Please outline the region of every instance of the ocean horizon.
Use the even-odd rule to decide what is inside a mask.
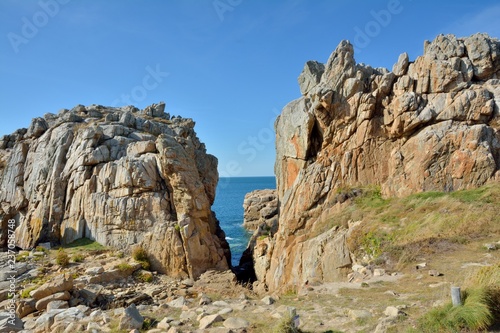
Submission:
[[[247,231],[243,226],[243,203],[245,195],[250,192],[259,189],[276,189],[276,180],[274,176],[265,176],[263,177],[221,177],[216,190],[216,198],[212,208],[216,215],[225,234],[231,249],[231,261],[233,266],[237,266],[243,252],[246,248],[250,237],[252,233]]]

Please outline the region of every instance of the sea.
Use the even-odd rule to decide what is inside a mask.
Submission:
[[[226,239],[230,245],[232,258],[232,265],[237,267],[242,254],[246,248],[251,234],[242,226],[243,222],[243,203],[245,195],[250,192],[259,189],[276,189],[276,183],[275,177],[220,177],[216,192],[216,198],[212,208],[220,222],[220,226],[224,231],[226,235]]]

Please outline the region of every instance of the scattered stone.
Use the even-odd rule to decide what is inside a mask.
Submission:
[[[0,329],[1,327],[0,332],[12,332],[12,331],[16,332],[20,331],[24,329],[24,324],[16,313],[12,314],[4,311],[5,312],[0,312]]]
[[[386,274],[384,269],[378,268],[373,270],[373,276],[377,277],[384,276]]]
[[[498,244],[496,243],[486,243],[488,244],[484,244],[485,249],[489,251],[494,251],[498,249],[499,248],[500,248]]]
[[[233,310],[233,309],[228,307],[226,308],[224,308],[219,311],[218,314],[222,316],[226,314],[228,314],[234,311]]]
[[[45,297],[37,301],[35,305],[35,308],[39,311],[45,310],[48,304],[53,301],[68,301],[71,297],[71,296],[68,291],[63,291],[65,292],[58,292],[54,294]]]
[[[141,329],[144,321],[144,319],[139,312],[134,304],[132,304],[124,310],[122,317],[120,319],[119,328],[122,329]]]
[[[157,328],[166,330],[170,328],[170,324],[169,323],[174,320],[170,318],[165,317],[158,323]]]
[[[54,280],[43,285],[34,291],[31,295],[35,300],[40,300],[46,297],[60,292],[69,291],[73,288],[73,281],[72,277],[67,278],[63,278]]]
[[[392,317],[396,317],[400,314],[400,310],[396,307],[392,306],[389,306],[385,309],[384,314],[387,316]]]
[[[69,308],[68,302],[67,301],[55,300],[56,301],[52,301],[47,304],[46,309],[48,311],[56,309],[65,309]]]
[[[271,305],[275,303],[275,300],[270,296],[265,296],[265,297],[261,299],[261,302],[266,305]]]
[[[209,327],[214,324],[214,323],[223,321],[223,319],[220,315],[216,314],[212,315],[209,315],[204,317],[200,320],[199,329],[205,329]]]
[[[199,304],[200,306],[205,305],[211,304],[212,302],[212,300],[207,295],[203,294],[200,297]]]
[[[242,318],[236,317],[230,317],[223,322],[223,326],[230,329],[241,329],[248,328],[250,325],[250,323],[246,320]]]
[[[27,298],[29,299],[22,299],[18,300],[17,305],[16,312],[20,318],[23,318],[32,313],[36,311],[36,300],[32,298]]]
[[[180,308],[184,307],[184,306],[189,304],[187,300],[186,300],[184,296],[181,296],[176,299],[168,303],[168,306],[175,308]]]
[[[86,268],[85,274],[93,276],[100,274],[104,272],[104,270],[102,266],[97,266],[99,267],[91,267],[87,269]]]
[[[429,275],[435,277],[442,276],[443,274],[436,270],[429,270]]]
[[[366,310],[354,310],[352,309],[348,311],[348,315],[351,319],[355,320],[359,319],[363,319],[372,317],[372,313]]]
[[[229,304],[227,302],[223,301],[216,301],[212,303],[213,306],[222,307],[229,307]]]
[[[427,267],[427,263],[423,262],[424,263],[420,263],[416,265],[416,268],[417,270],[420,269]]]

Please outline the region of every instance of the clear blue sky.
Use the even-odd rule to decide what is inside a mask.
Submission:
[[[196,131],[211,153],[219,158],[219,171],[222,176],[273,175],[274,138],[271,132],[273,120],[286,103],[301,96],[296,79],[307,60],[326,61],[341,39],[351,40],[356,48],[356,60],[374,66],[392,68],[400,53],[407,51],[412,60],[422,53],[423,41],[432,39],[440,33],[453,33],[462,37],[481,31],[500,38],[500,5],[497,0],[466,1],[462,0],[431,1],[425,0],[336,1],[206,0],[163,1],[145,0],[0,0],[0,135],[11,133],[18,128],[29,126],[31,118],[80,104],[125,105],[131,103],[141,108],[162,100],[167,103],[167,112],[196,120]]]

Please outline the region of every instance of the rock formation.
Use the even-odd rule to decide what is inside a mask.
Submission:
[[[452,35],[440,35],[433,41],[424,43],[424,54],[412,62],[406,53],[401,55],[391,71],[355,63],[352,45],[347,41],[341,41],[324,66],[316,62],[308,62],[298,79],[303,96],[287,105],[276,121],[276,160],[275,169],[280,206],[279,231],[272,237],[257,241],[254,250],[254,267],[259,283],[272,290],[314,281],[324,282],[341,280],[352,263],[345,241],[347,231],[339,227],[315,236],[312,231],[316,224],[327,219],[333,206],[339,200],[339,189],[362,187],[368,185],[380,186],[383,196],[402,196],[421,191],[452,191],[476,187],[500,177],[500,41],[483,34],[477,34],[466,38],[457,38]]]
[[[125,250],[134,244],[141,244],[148,252],[154,269],[171,275],[197,277],[208,269],[227,269],[230,256],[224,234],[211,210],[218,180],[217,159],[207,153],[204,145],[196,136],[193,120],[170,116],[164,112],[165,103],[151,105],[143,110],[132,107],[112,108],[95,105],[77,107],[34,119],[28,129],[22,129],[0,139],[0,165],[2,241],[5,246],[8,219],[16,220],[16,245],[23,249],[32,248],[40,242],[69,243],[84,236],[105,245]]]
[[[278,224],[278,202],[275,190],[266,189],[262,190],[256,190],[246,194],[244,200],[243,206],[244,210],[244,219],[243,226],[249,230],[254,231],[260,228],[268,233],[277,228]]]

